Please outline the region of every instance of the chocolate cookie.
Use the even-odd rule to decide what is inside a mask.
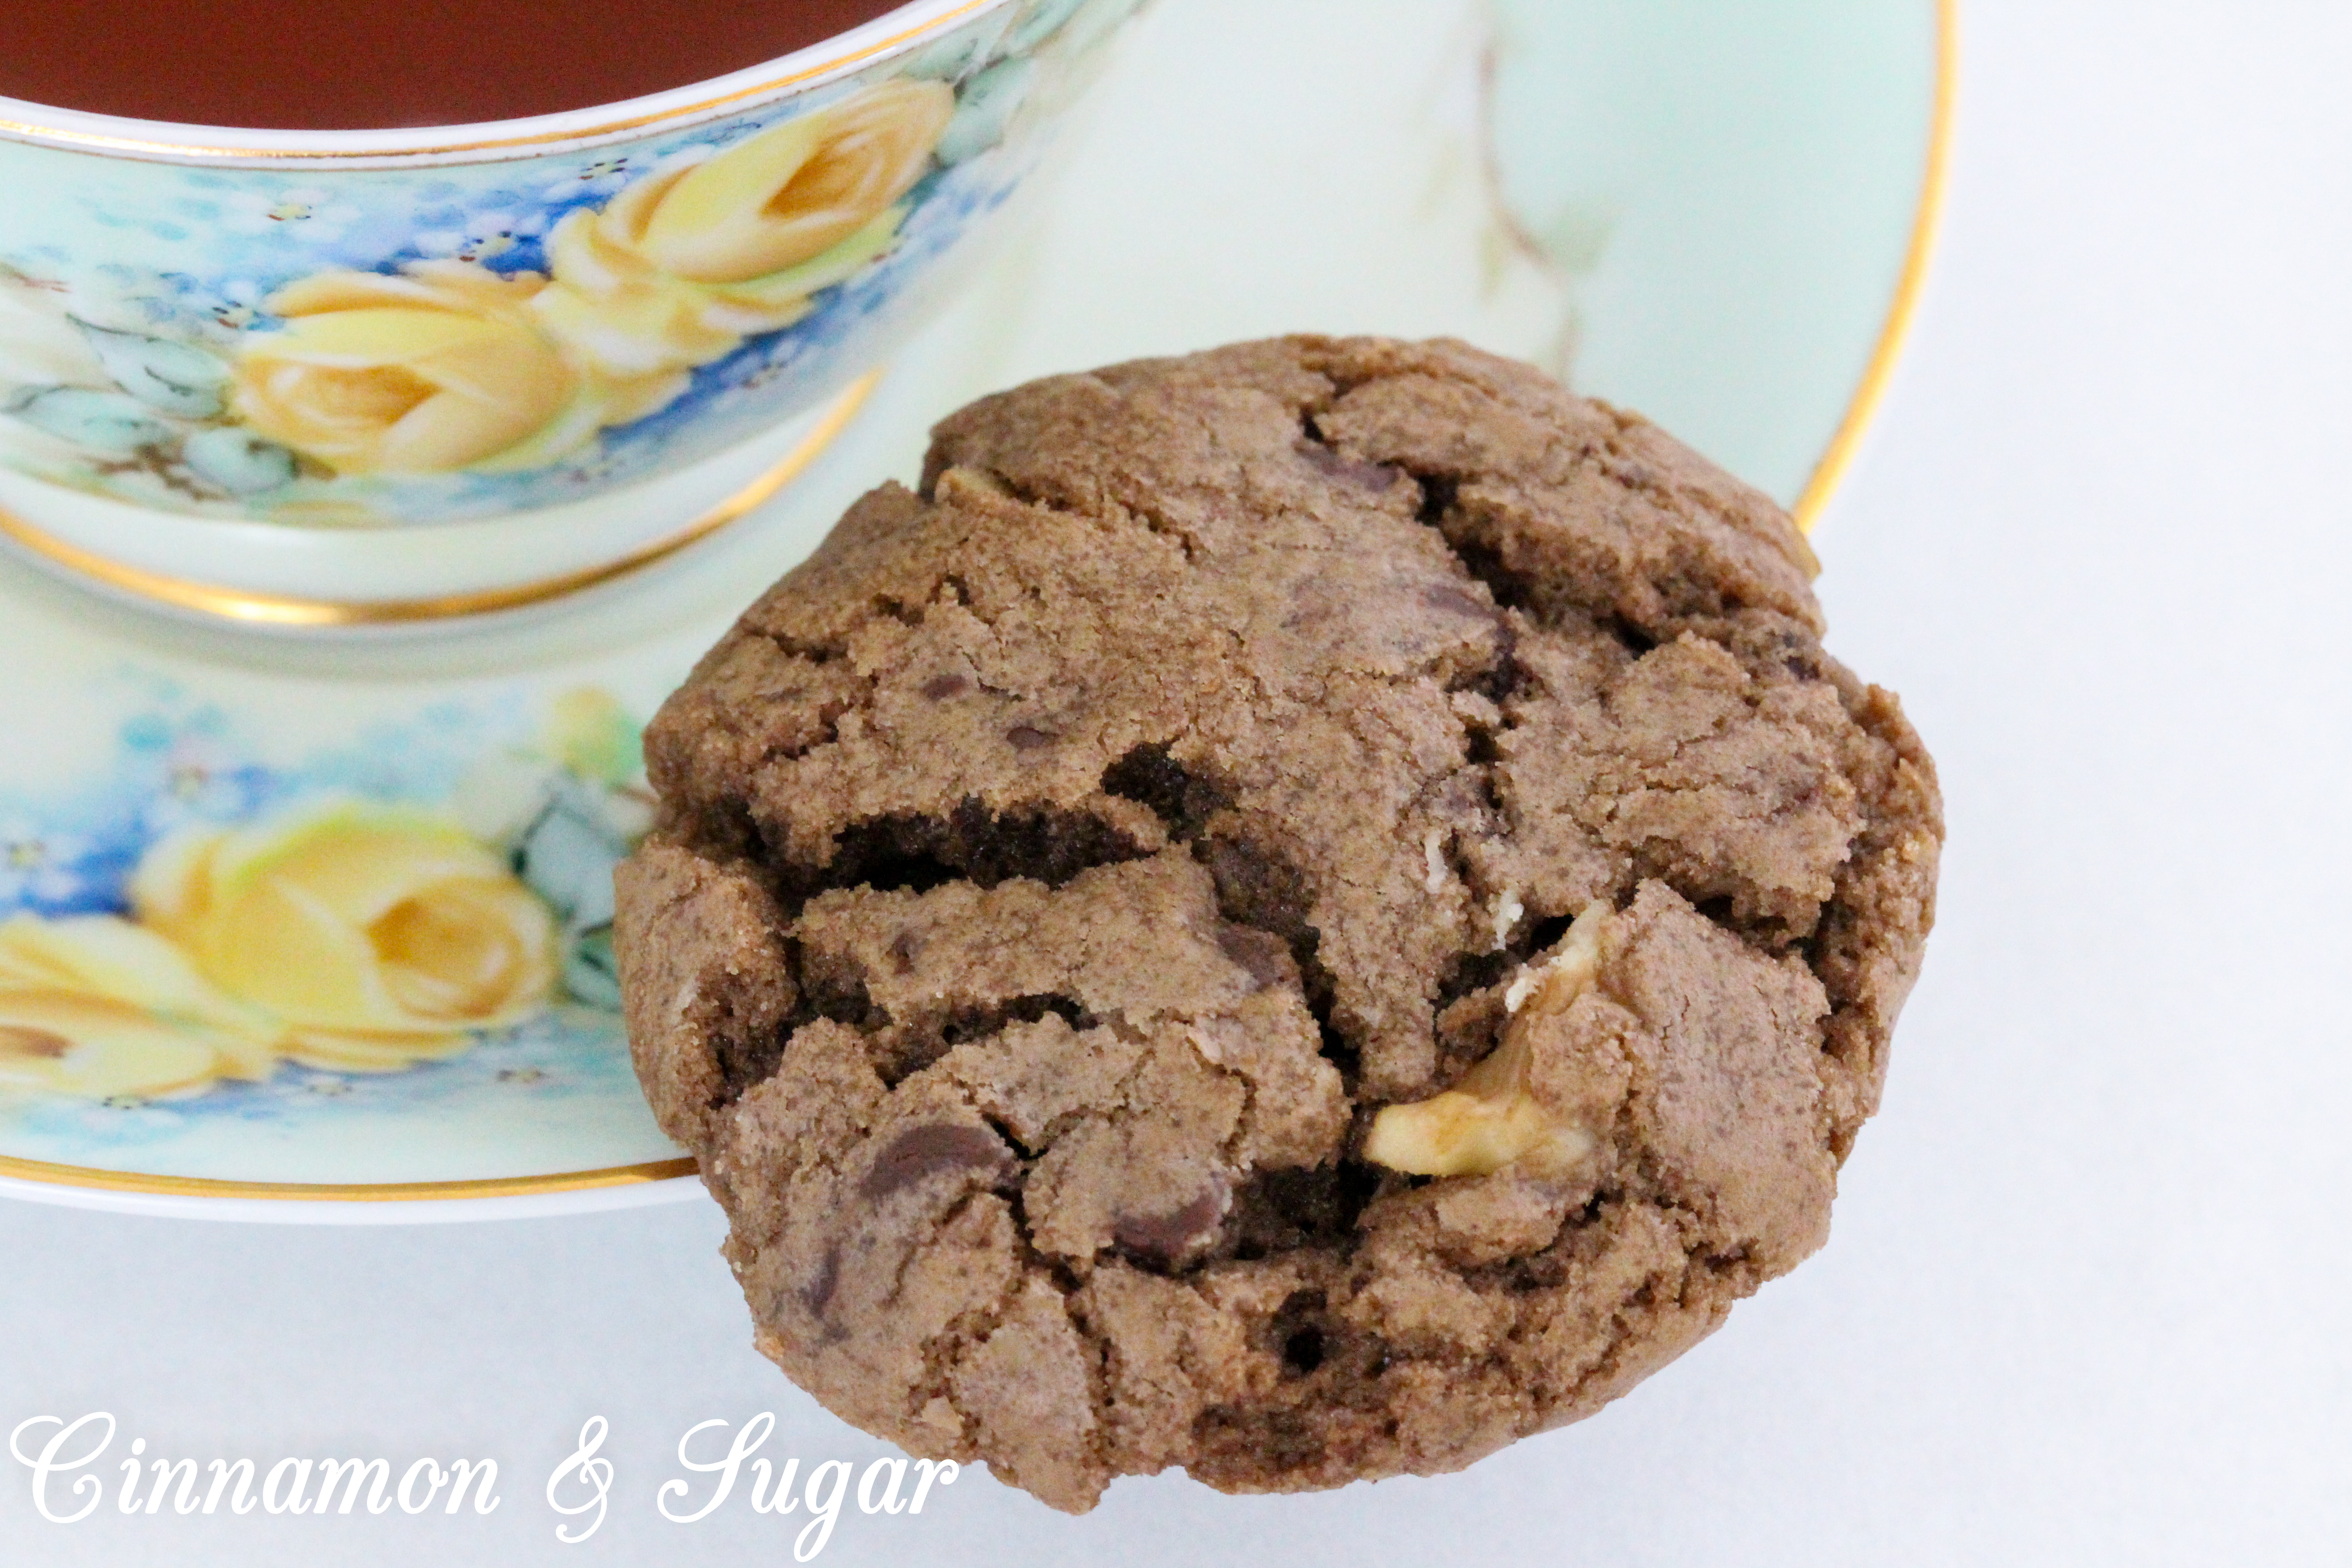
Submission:
[[[1895,702],[1823,653],[1806,547],[1781,510],[1644,423],[1462,344],[1293,338],[1047,380],[972,405],[939,426],[920,489],[877,489],[708,656],[648,731],[662,824],[621,875],[618,939],[634,1052],[661,1123],[698,1154],[765,1352],[833,1411],[919,1454],[980,1460],[1059,1509],[1089,1508],[1112,1477],[1176,1466],[1228,1490],[1286,1490],[1459,1467],[1517,1437],[1587,1415],[1713,1330],[1734,1302],[1822,1244],[1839,1163],[1879,1097],[1890,1030],[1929,929],[1942,822],[1931,763]]]

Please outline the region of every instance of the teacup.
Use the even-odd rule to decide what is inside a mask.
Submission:
[[[870,23],[763,67],[614,106],[492,124],[386,132],[220,131],[0,102],[0,531],[23,550],[120,592],[184,611],[295,627],[394,622],[531,603],[659,557],[751,508],[845,420],[875,368],[971,269],[972,238],[1020,184],[1135,0],[916,0]]]

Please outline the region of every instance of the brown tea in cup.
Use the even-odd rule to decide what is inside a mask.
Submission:
[[[354,130],[474,123],[542,115],[626,100],[725,75],[799,50],[893,10],[904,0],[573,0],[559,7],[539,0],[33,0],[10,4],[0,20],[0,96],[88,112],[189,124],[265,129]]]

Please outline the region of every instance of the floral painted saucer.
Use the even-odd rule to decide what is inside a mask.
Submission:
[[[901,357],[853,422],[776,500],[693,551],[634,580],[539,609],[422,636],[310,645],[209,630],[97,600],[12,561],[0,563],[0,1190],[142,1212],[297,1219],[479,1217],[660,1201],[699,1190],[639,1099],[615,1008],[609,875],[650,816],[637,747],[640,724],[745,600],[808,550],[856,492],[919,464],[927,424],[970,396],[1041,373],[1289,330],[1455,335],[1563,370],[1580,388],[1642,409],[1798,510],[1817,514],[1883,384],[1924,263],[1949,105],[1950,16],[1933,0],[1874,5],[1813,0],[1731,10],[1680,0],[1632,8],[1593,0],[1306,0],[1272,10],[1243,0],[1166,0],[1145,16],[993,270]]]

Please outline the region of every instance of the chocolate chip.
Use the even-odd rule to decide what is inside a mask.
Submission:
[[[931,678],[919,688],[920,694],[928,700],[941,701],[961,695],[972,689],[973,683],[969,678],[958,673],[947,673]]]
[[[898,1133],[879,1154],[860,1185],[860,1195],[868,1200],[882,1200],[940,1174],[986,1172],[992,1179],[1006,1173],[1012,1163],[1012,1153],[992,1133],[981,1127],[966,1124],[942,1123],[915,1126]]]
[[[1457,584],[1447,583],[1433,583],[1425,587],[1421,595],[1423,605],[1432,611],[1482,620],[1493,620],[1496,613],[1494,606]]]
[[[802,1302],[812,1314],[820,1318],[824,1316],[837,1286],[841,1258],[841,1246],[837,1241],[827,1247],[815,1274],[798,1292]]]
[[[1015,726],[1006,732],[1006,739],[1016,752],[1026,752],[1050,744],[1059,738],[1055,735],[1034,726],[1024,724]]]
[[[1210,1186],[1171,1214],[1121,1216],[1113,1223],[1113,1239],[1118,1246],[1149,1260],[1166,1265],[1216,1239],[1228,1203],[1229,1192],[1223,1179],[1213,1178]]]
[[[1217,934],[1218,946],[1226,957],[1250,973],[1257,991],[1292,978],[1294,972],[1287,945],[1281,939],[1263,931],[1226,924],[1221,927]]]
[[[1312,900],[1304,875],[1279,852],[1256,841],[1221,836],[1208,839],[1197,853],[1215,879],[1221,912],[1227,921],[1294,941],[1314,931],[1307,919]]]
[[[1327,477],[1373,493],[1383,493],[1402,476],[1402,470],[1392,466],[1349,458],[1325,446],[1310,441],[1302,441],[1297,449],[1309,465]]]

